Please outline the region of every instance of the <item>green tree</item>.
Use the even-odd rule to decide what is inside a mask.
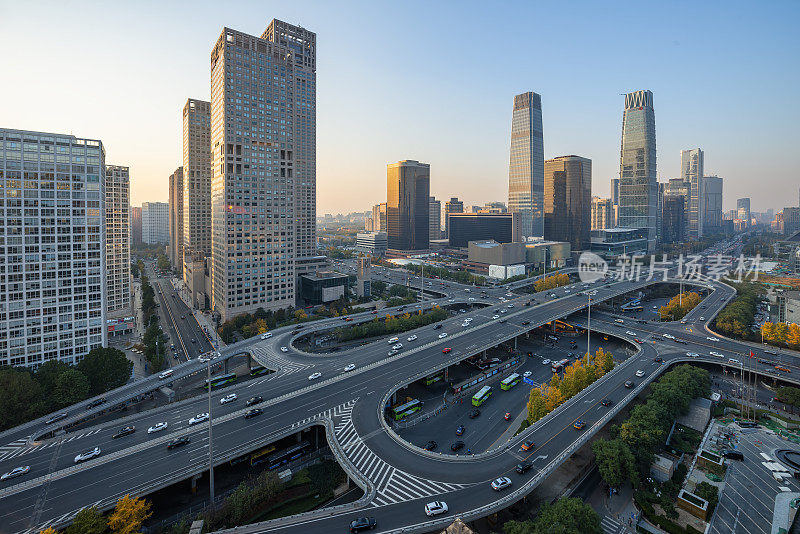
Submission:
[[[553,504],[544,504],[532,522],[533,529],[529,531],[522,531],[520,534],[567,534],[602,534],[599,515],[587,504],[577,498],[561,498]]]
[[[89,381],[83,373],[74,368],[69,368],[59,375],[52,393],[53,402],[58,408],[69,406],[88,398],[90,389]]]
[[[8,367],[0,367],[0,430],[4,430],[35,418],[45,413],[45,404],[41,387],[33,378],[30,372],[26,369],[19,369]]]
[[[169,259],[165,254],[159,254],[157,261],[157,266],[160,271],[170,271],[171,267]]]
[[[595,455],[595,460],[601,477],[609,486],[618,487],[627,481],[636,479],[636,474],[635,459],[627,444],[620,439],[606,440],[601,438],[595,441],[592,445],[592,450]]]
[[[89,507],[83,509],[75,516],[71,525],[66,529],[64,534],[105,534],[108,530],[107,523],[105,517],[100,513],[96,507]]]
[[[709,514],[714,509],[718,502],[718,487],[707,482],[703,481],[697,485],[693,493],[709,502]]]
[[[42,364],[36,371],[35,378],[45,392],[51,392],[55,389],[58,378],[62,373],[70,369],[70,366],[62,361],[58,360],[49,360]]]
[[[129,361],[123,352],[114,348],[94,348],[77,365],[77,369],[83,373],[89,381],[90,387],[90,394],[94,395],[108,391],[124,385],[130,378],[134,362]]]

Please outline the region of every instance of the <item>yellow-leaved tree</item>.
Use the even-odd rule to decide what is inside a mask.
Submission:
[[[108,521],[108,525],[113,534],[133,534],[139,531],[144,521],[152,515],[151,508],[151,503],[141,498],[137,498],[126,495],[119,499],[115,508]]]

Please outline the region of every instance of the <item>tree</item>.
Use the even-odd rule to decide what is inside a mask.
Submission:
[[[157,266],[160,271],[170,271],[171,267],[169,259],[165,254],[159,254],[157,261]]]
[[[710,514],[718,502],[718,487],[707,482],[703,481],[697,485],[693,493],[709,502],[708,510]]]
[[[130,378],[134,362],[129,361],[123,352],[114,348],[94,348],[77,365],[77,369],[83,373],[89,381],[90,387],[90,394],[94,395],[108,391],[124,385]]]
[[[529,423],[533,423],[545,416],[548,412],[544,396],[541,387],[531,389],[527,406],[527,419]]]
[[[41,387],[33,378],[27,369],[19,369],[8,367],[0,367],[0,430],[4,430],[35,418],[44,413],[46,408]]]
[[[132,498],[128,494],[119,499],[115,508],[108,521],[108,525],[113,534],[133,534],[139,531],[144,521],[152,515],[151,508],[151,503],[141,498]]]
[[[37,370],[35,374],[35,378],[45,392],[50,392],[55,389],[58,377],[64,372],[70,368],[70,366],[62,361],[53,359],[55,360],[49,360],[41,365]]]
[[[627,444],[619,439],[610,440],[598,439],[592,445],[592,450],[595,455],[595,460],[601,477],[609,486],[618,487],[626,481],[636,479],[636,474],[635,459]]]
[[[98,511],[97,507],[88,507],[83,509],[77,513],[71,525],[65,530],[65,534],[102,534],[106,533],[108,529],[105,517]]]
[[[523,530],[519,534],[570,534],[602,534],[602,530],[599,516],[590,506],[578,498],[560,498],[555,504],[545,504],[539,511],[536,517],[532,522],[533,529],[529,531]]]
[[[47,528],[41,531],[40,530],[40,534],[58,534],[58,531],[51,527],[47,527]]]
[[[88,398],[90,389],[89,381],[83,373],[74,368],[69,368],[59,375],[52,393],[53,402],[58,408],[69,406]]]

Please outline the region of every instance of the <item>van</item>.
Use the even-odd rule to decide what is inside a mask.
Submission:
[[[393,337],[388,340],[389,345],[390,344],[395,343],[399,341],[399,338],[397,337]]]

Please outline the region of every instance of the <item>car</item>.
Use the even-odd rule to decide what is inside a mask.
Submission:
[[[345,373],[353,370],[356,368],[356,365],[351,363],[351,364],[348,365],[343,369]]]
[[[506,310],[504,309],[502,309],[500,310],[499,311],[500,314],[505,314],[506,312]]]
[[[400,353],[399,352],[398,350],[391,350],[387,353],[389,357],[390,356],[393,356]]]
[[[530,371],[526,371],[523,373],[523,377],[525,378],[529,378],[532,374],[532,372]]]
[[[521,462],[515,466],[515,471],[519,474],[523,474],[532,468],[532,463],[528,462]]]
[[[246,420],[247,419],[261,415],[264,411],[260,408],[254,408],[247,411],[244,416]]]
[[[638,370],[635,372],[635,376],[639,377],[643,377],[645,374],[643,370]]]
[[[661,336],[667,339],[674,339],[676,338],[672,335],[668,333],[665,333]]]
[[[705,321],[705,317],[703,316],[702,316],[698,319],[701,321]]]
[[[167,449],[170,450],[177,447],[188,444],[190,442],[190,438],[188,437],[181,437],[171,440],[167,445]]]
[[[728,361],[729,364],[741,366],[742,364],[740,360],[732,358],[729,358]]]
[[[439,334],[438,338],[441,339],[445,338],[449,335],[445,332],[442,332],[444,333]]]
[[[635,337],[636,335],[636,333],[631,331],[626,331],[626,335],[633,336]]]
[[[119,431],[112,435],[112,439],[116,439],[133,433],[135,432],[135,427],[134,425],[130,425],[120,429]]]
[[[471,420],[480,416],[481,412],[479,409],[472,409],[468,415]]]
[[[389,345],[390,344],[398,343],[399,339],[398,337],[393,337],[388,340]]]
[[[492,481],[491,485],[492,489],[496,491],[500,491],[509,487],[512,485],[511,479],[507,477],[500,477]]]
[[[450,447],[451,451],[455,452],[461,449],[465,446],[464,442],[460,440],[453,442]]]
[[[357,533],[366,530],[371,530],[376,528],[377,524],[375,517],[360,517],[350,522],[350,533]]]
[[[220,399],[220,404],[223,405],[234,401],[238,398],[237,394],[233,393],[232,393],[225,396]]]
[[[68,415],[65,411],[65,413],[56,414],[45,421],[46,424],[51,424],[58,421],[68,417]]]
[[[624,387],[629,389],[634,387],[635,383],[629,380],[624,383]]]
[[[280,350],[285,353],[289,350],[287,346],[282,346],[281,345]]]
[[[433,516],[443,514],[449,511],[447,504],[443,501],[433,501],[425,505],[424,509],[427,516]]]
[[[509,292],[505,294],[507,295],[505,296],[509,297],[513,297],[513,294],[510,292]]]
[[[169,423],[165,422],[160,422],[148,428],[148,429],[147,433],[150,434],[161,431],[167,428]]]
[[[502,319],[498,322],[502,323],[506,323],[507,321],[506,319]]]
[[[743,452],[732,449],[724,449],[720,452],[722,456],[729,459],[741,461],[744,461],[744,457]]]
[[[74,463],[80,463],[91,459],[100,455],[102,450],[98,447],[94,447],[96,448],[78,454],[74,459]]]
[[[0,480],[4,481],[10,479],[27,474],[30,470],[30,466],[21,466],[15,468],[8,472],[0,476]]]
[[[247,400],[246,404],[247,406],[251,406],[263,402],[263,397],[261,396],[254,396]]]
[[[91,409],[100,405],[101,405],[106,402],[106,398],[99,398],[101,399],[97,399],[90,402],[86,405],[86,409]]]
[[[268,332],[260,335],[260,339],[263,340],[264,340],[268,339],[272,337],[272,333]]]
[[[601,400],[601,405],[607,407],[612,405],[613,401],[607,398],[605,398]]]
[[[639,344],[643,344],[644,342],[638,338],[634,338],[634,341]]]
[[[194,343],[192,344],[196,343],[196,341],[193,337],[190,341],[192,342],[190,343]]]
[[[682,324],[686,324],[687,322],[687,320],[685,319],[681,319],[680,322]]]
[[[200,413],[190,419],[188,423],[190,425],[198,424],[208,420],[209,418],[209,414],[207,413]]]
[[[526,320],[521,322],[522,325],[525,326],[530,324],[530,321]]]
[[[492,316],[493,321],[494,320],[499,319],[500,316],[496,314]]]
[[[161,379],[165,379],[173,375],[174,371],[175,370],[169,369],[160,373],[159,372],[158,378]]]
[[[456,434],[457,436],[461,436],[464,434],[465,430],[465,426],[462,424],[463,425],[459,425],[456,430]]]
[[[419,337],[416,335],[412,335],[408,337],[407,340],[408,341],[410,342],[415,340]]]
[[[317,379],[321,377],[321,372],[315,372],[308,376],[308,379],[309,381]]]
[[[664,361],[663,360],[662,357],[658,356],[657,356],[652,360],[656,363],[660,363]]]
[[[531,450],[535,448],[535,444],[533,440],[525,440],[521,446],[521,449],[525,451]]]
[[[512,417],[512,416],[510,412],[506,412],[504,416],[504,418],[506,421],[510,421]]]
[[[573,424],[573,426],[575,429],[582,430],[585,426],[586,423],[584,421],[580,420],[576,420]]]
[[[436,324],[438,325],[435,325],[433,329],[436,330],[443,328],[441,324]]]
[[[713,342],[718,342],[719,340],[718,338],[710,336],[707,336],[706,339]]]
[[[185,315],[181,315],[181,319],[185,319]]]
[[[542,362],[543,365],[547,365],[551,364],[551,360],[549,359],[546,359],[542,360]]]
[[[718,352],[714,351],[710,351],[709,354],[716,357],[723,358],[724,358],[724,355]]]
[[[694,352],[686,352],[686,356],[693,358],[695,358],[699,357],[699,354]]]
[[[764,353],[767,354],[776,355],[778,354],[777,351],[769,350],[764,350]]]
[[[423,449],[428,451],[432,451],[436,449],[438,446],[437,442],[433,440],[429,440],[424,446]]]
[[[398,350],[402,348],[404,348],[403,347],[402,343],[396,343],[396,344],[392,346],[393,351],[394,350]]]

